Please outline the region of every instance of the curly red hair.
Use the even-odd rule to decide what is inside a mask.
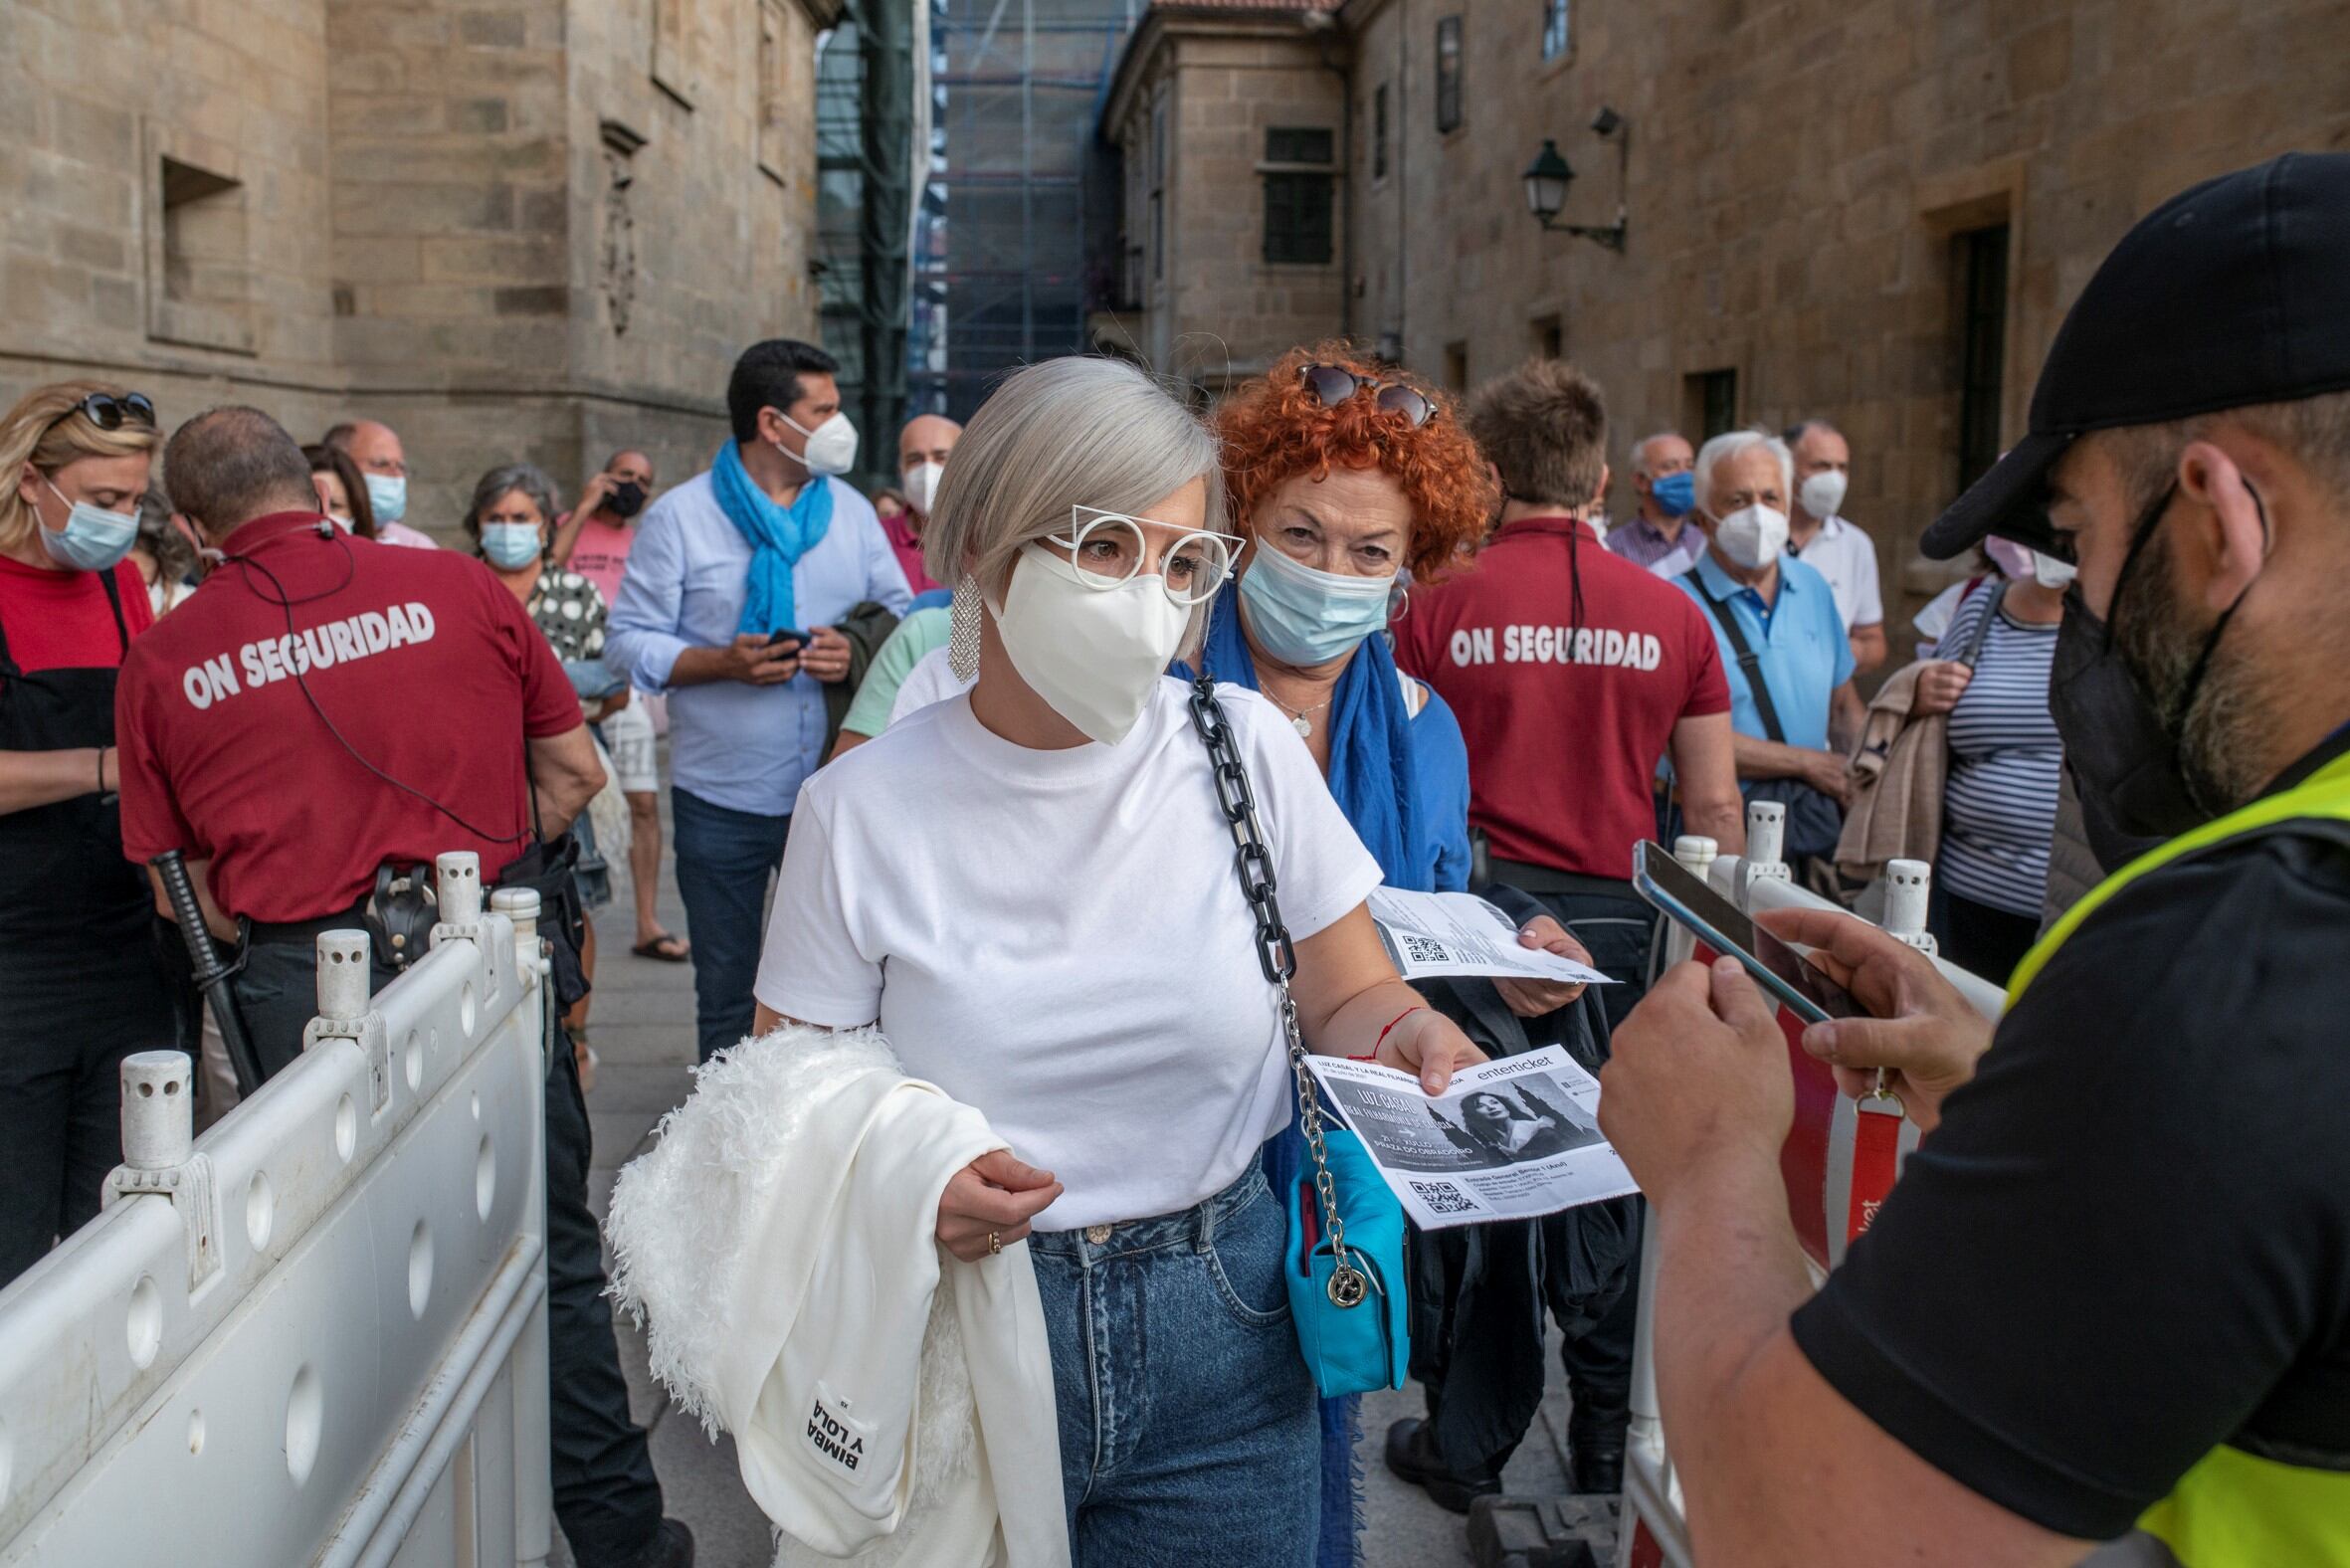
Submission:
[[[1405,563],[1418,581],[1431,581],[1475,547],[1490,526],[1500,493],[1449,396],[1410,377],[1379,365],[1338,339],[1289,350],[1264,376],[1248,381],[1217,409],[1213,422],[1223,444],[1229,508],[1236,533],[1253,537],[1250,519],[1258,505],[1288,480],[1303,473],[1323,479],[1334,469],[1377,469],[1398,481],[1413,514],[1415,527]],[[1417,430],[1402,415],[1379,410],[1373,397],[1359,393],[1336,407],[1325,406],[1300,375],[1310,363],[1339,366],[1368,382],[1407,384],[1433,401],[1438,411]]]

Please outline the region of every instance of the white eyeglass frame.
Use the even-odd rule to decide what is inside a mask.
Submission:
[[[1044,541],[1068,552],[1070,563],[1086,586],[1101,593],[1117,589],[1141,573],[1144,550],[1138,548],[1133,568],[1120,578],[1088,570],[1077,564],[1076,553],[1094,530],[1106,524],[1123,524],[1133,530],[1138,544],[1147,544],[1142,532],[1144,525],[1174,531],[1180,526],[1154,519],[1077,504],[1073,506],[1069,537],[1047,535]],[[1172,603],[1189,609],[1207,602],[1237,575],[1240,555],[1249,545],[1249,539],[1210,529],[1183,530],[1160,554],[1162,561],[1175,555],[1195,539],[1213,540],[1225,549],[1224,573],[1207,590],[1194,594],[1179,593],[1159,572],[1163,590]]]

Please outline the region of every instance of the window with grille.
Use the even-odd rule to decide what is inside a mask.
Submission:
[[[1334,232],[1334,133],[1324,127],[1272,127],[1267,132],[1264,178],[1265,206],[1263,261],[1277,265],[1326,265],[1332,260]]]
[[[1438,20],[1436,37],[1436,128],[1441,133],[1451,132],[1463,123],[1463,17],[1457,14]]]
[[[1955,238],[1960,277],[1959,358],[1961,367],[1957,489],[1962,490],[1996,463],[2001,447],[2001,423],[2004,383],[2004,342],[2007,318],[2009,226],[2002,224],[1958,234]]]
[[[1572,45],[1570,0],[1542,0],[1541,58],[1546,61],[1559,59],[1568,53]]]

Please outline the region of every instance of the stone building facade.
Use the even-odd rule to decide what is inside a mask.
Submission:
[[[742,344],[781,332],[814,337],[814,45],[841,0],[141,0],[93,7],[75,0],[8,0],[0,25],[0,402],[61,375],[99,374],[150,392],[168,424],[222,401],[263,406],[306,441],[340,418],[378,417],[402,432],[413,472],[410,521],[448,536],[479,473],[499,461],[536,461],[568,491],[616,445],[649,447],[670,479],[693,472],[722,437],[724,374]]]
[[[1101,129],[1118,150],[1126,216],[1122,254],[1095,273],[1118,278],[1119,298],[1099,317],[1101,330],[1144,362],[1214,390],[1250,375],[1290,344],[1333,328],[1342,314],[1346,271],[1335,263],[1346,216],[1344,183],[1336,178],[1347,99],[1346,40],[1335,27],[1336,0],[1211,0],[1192,4],[1152,4],[1129,39],[1105,103]],[[1269,230],[1268,199],[1282,205]]]
[[[1268,312],[1261,277],[1228,264],[1266,210],[1261,175],[1233,156],[1226,129],[1277,105],[1220,103],[1197,155],[1180,138],[1167,154],[1186,212],[1224,215],[1209,256],[1152,299],[1134,349],[1167,367],[1163,345],[1188,332],[1224,331],[1240,364],[1320,330],[1348,332],[1435,380],[1466,388],[1535,353],[1564,353],[1607,387],[1619,450],[1658,427],[1688,432],[1826,416],[1848,432],[1856,453],[1848,512],[1876,535],[1889,594],[1914,606],[1944,575],[1915,557],[1916,534],[1968,476],[2022,430],[2032,381],[2060,316],[2112,243],[2146,210],[2191,182],[2288,149],[2350,149],[2350,4],[2342,0],[1347,0],[1329,17],[1306,5],[1256,5],[1255,80],[1285,83],[1277,109],[1338,131],[1341,239],[1323,268],[1281,282],[1296,310]],[[1529,213],[1521,176],[1548,137],[1577,172],[1559,221],[1606,229],[1626,210],[1623,251],[1542,228]],[[1113,108],[1148,92],[1180,104],[1206,45],[1145,53],[1147,23],[1125,60]],[[1130,107],[1103,130],[1127,150],[1130,194],[1136,115]],[[1295,85],[1341,71],[1343,98],[1304,96]],[[1174,36],[1200,8],[1175,5],[1160,33]],[[1149,218],[1128,196],[1128,250]],[[1602,107],[1615,111],[1613,136],[1591,128]],[[1907,616],[1889,601],[1897,652]]]

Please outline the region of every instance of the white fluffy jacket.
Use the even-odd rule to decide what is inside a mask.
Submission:
[[[789,1026],[717,1056],[697,1072],[694,1094],[664,1120],[658,1145],[620,1172],[606,1229],[617,1256],[613,1297],[650,1324],[651,1368],[685,1411],[734,1435],[744,1483],[778,1530],[778,1565],[821,1557],[894,1568],[1068,1568],[1066,1531],[1051,1368],[1039,1293],[1025,1242],[971,1265],[952,1260],[934,1241],[936,1203],[950,1177],[981,1154],[1006,1146],[976,1110],[905,1075],[881,1033]]]

